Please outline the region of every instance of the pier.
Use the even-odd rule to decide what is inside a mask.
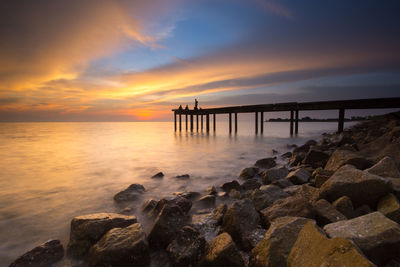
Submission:
[[[400,97],[394,98],[359,99],[354,100],[329,101],[309,102],[304,102],[300,103],[296,102],[269,104],[236,106],[212,108],[200,109],[182,109],[180,108],[171,110],[174,112],[174,127],[177,132],[177,117],[179,117],[179,131],[182,131],[182,116],[185,116],[185,128],[188,132],[188,117],[190,117],[190,131],[193,132],[194,126],[194,116],[196,116],[196,130],[199,131],[199,116],[200,118],[200,129],[203,130],[203,118],[205,116],[206,132],[210,132],[210,118],[212,114],[214,132],[216,129],[216,114],[229,114],[229,134],[233,131],[237,134],[238,126],[238,122],[237,117],[238,113],[255,113],[255,133],[263,133],[264,129],[264,112],[290,112],[290,135],[298,134],[299,111],[328,110],[338,110],[338,133],[343,132],[344,126],[345,110],[354,109],[375,109],[400,108]],[[234,118],[234,130],[232,126],[232,114]]]

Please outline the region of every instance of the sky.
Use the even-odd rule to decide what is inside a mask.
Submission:
[[[192,107],[196,97],[201,108],[223,106],[278,103],[384,97],[400,97],[400,0],[375,1],[367,0],[291,0],[107,0],[0,0],[0,121],[161,121],[174,119],[171,109],[180,105]]]

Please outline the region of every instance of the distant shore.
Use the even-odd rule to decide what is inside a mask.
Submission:
[[[304,118],[299,118],[299,122],[338,122],[338,118],[332,118],[322,119],[306,117],[302,117]],[[358,122],[365,121],[371,119],[371,116],[364,117],[354,116],[353,117],[344,119],[345,122]],[[290,119],[288,118],[271,118],[267,120],[264,121],[267,122],[290,122]]]

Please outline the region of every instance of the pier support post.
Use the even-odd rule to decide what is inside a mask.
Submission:
[[[235,132],[236,134],[238,129],[237,118],[237,113],[235,113]]]
[[[214,112],[213,117],[213,130],[215,133],[216,129],[216,115]]]
[[[295,133],[297,136],[298,132],[299,117],[299,110],[296,110],[295,113]]]
[[[261,114],[260,123],[260,133],[263,134],[264,128],[264,112],[259,113]]]
[[[190,131],[193,132],[193,127],[194,129],[193,125],[194,121],[193,123],[193,114],[190,114]]]
[[[206,129],[207,133],[208,133],[210,129],[209,125],[210,127],[209,122],[209,114],[206,114]]]
[[[203,131],[203,114],[201,114],[201,131]]]
[[[255,133],[258,134],[258,112],[255,112]]]
[[[232,115],[233,114],[229,113],[229,132],[231,135],[232,131]]]
[[[198,133],[199,129],[199,125],[198,114],[196,114],[196,130]]]
[[[290,112],[290,135],[293,135],[293,131],[294,117],[294,112],[292,109]]]
[[[345,110],[343,109],[339,109],[339,114],[338,127],[338,131],[339,133],[343,132],[344,126],[344,122]]]
[[[174,115],[174,129],[176,133],[177,130],[177,115],[175,110]]]
[[[185,114],[185,126],[187,132],[188,130],[188,114]]]
[[[181,120],[181,114],[179,114],[179,130],[181,133],[182,127],[182,126],[181,123],[182,125]]]

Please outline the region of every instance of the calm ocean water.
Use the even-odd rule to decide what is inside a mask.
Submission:
[[[6,266],[18,256],[49,239],[60,239],[65,246],[68,241],[70,221],[74,216],[99,212],[120,212],[125,206],[118,206],[113,201],[113,195],[133,183],[142,183],[147,190],[143,199],[132,206],[134,214],[139,214],[140,206],[146,199],[168,196],[177,191],[201,191],[212,185],[218,185],[236,178],[240,170],[253,164],[258,159],[271,156],[270,149],[276,149],[281,154],[288,151],[286,144],[300,144],[311,138],[319,138],[321,133],[335,131],[337,123],[300,123],[300,134],[294,138],[289,137],[289,123],[265,123],[264,135],[255,135],[253,121],[239,121],[239,131],[237,135],[229,135],[226,122],[217,122],[217,133],[174,133],[172,122],[75,123],[0,123],[0,266]],[[174,176],[188,173],[191,177],[188,181],[177,180]],[[166,175],[162,180],[149,178],[160,170]]]

